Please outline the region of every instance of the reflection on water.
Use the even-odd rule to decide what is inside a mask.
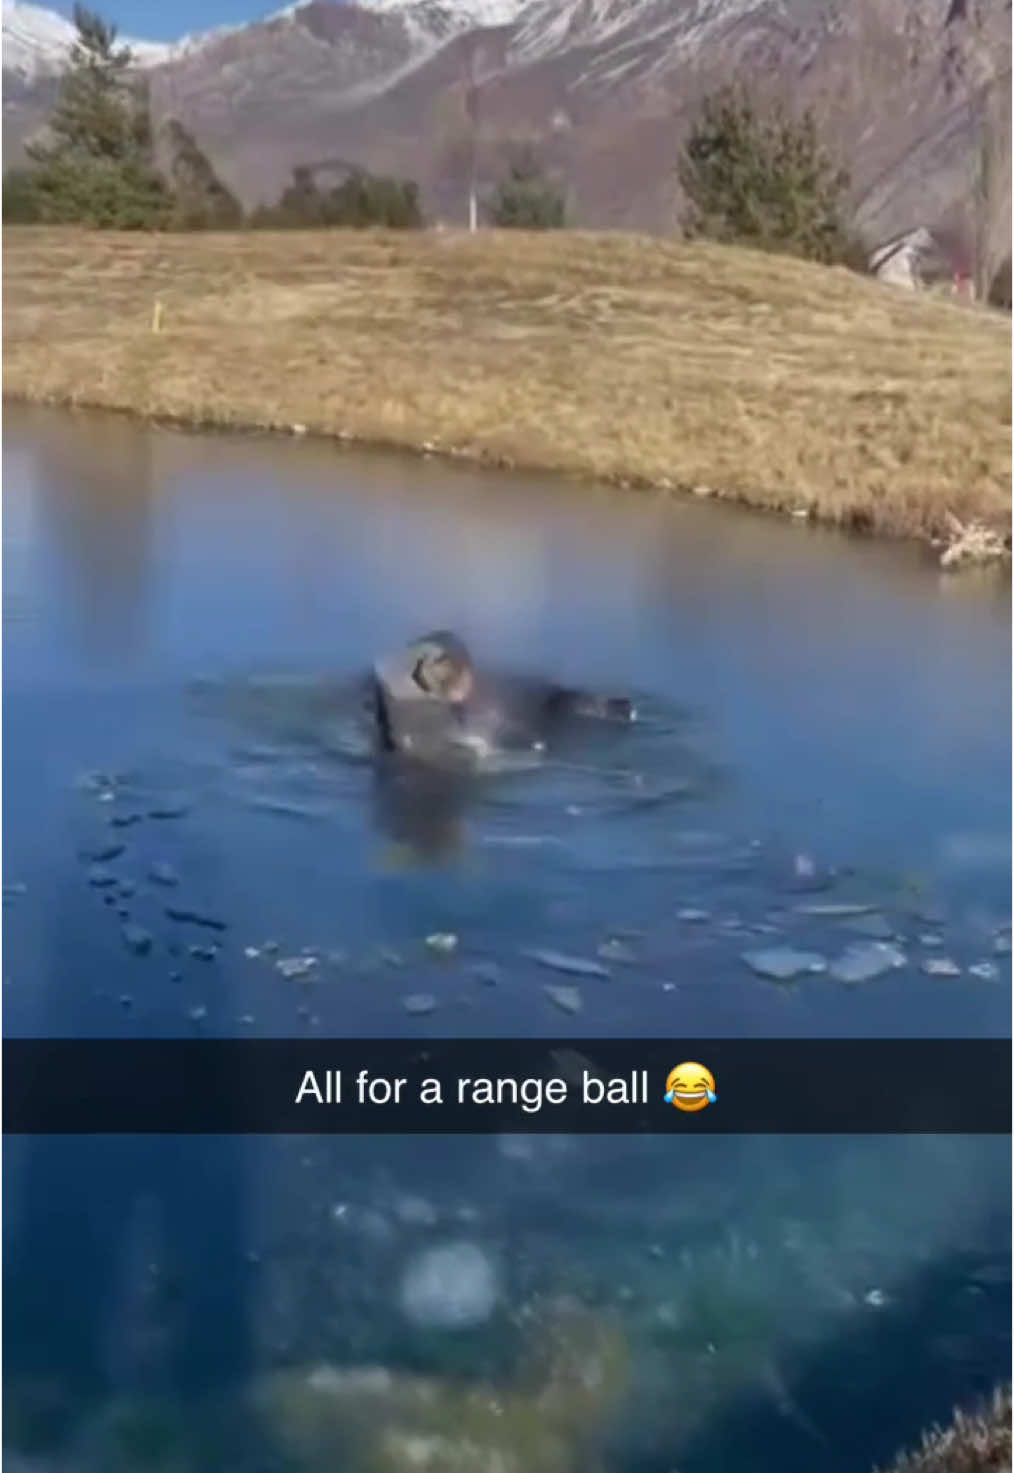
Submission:
[[[957,595],[911,554],[705,507],[527,484],[300,444],[187,437],[104,420],[8,410],[4,438],[5,882],[4,997],[7,1033],[327,1035],[958,1035],[1006,1033],[1009,1016],[1009,595],[991,584]],[[693,1139],[138,1140],[7,1141],[5,1145],[5,1443],[16,1468],[483,1473],[775,1469],[862,1473],[1009,1367],[1009,1145],[1006,1141]],[[437,625],[456,627],[491,663],[636,695],[646,719],[629,729],[588,734],[527,769],[425,783],[373,765],[355,682],[376,652]],[[854,987],[820,974],[781,987],[754,975],[742,955],[769,945],[838,954],[891,937],[907,964]],[[572,977],[581,1011],[558,1012],[531,949],[608,959],[609,980]],[[166,917],[175,903],[225,923],[214,933]],[[144,957],[123,944],[127,924],[152,937]],[[437,930],[459,938],[450,957],[425,947]]]

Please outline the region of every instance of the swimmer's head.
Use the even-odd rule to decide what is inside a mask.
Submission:
[[[457,705],[464,704],[471,697],[474,687],[474,675],[470,655],[462,642],[449,632],[437,631],[413,643],[410,649],[414,662],[412,677],[418,687],[432,697]]]

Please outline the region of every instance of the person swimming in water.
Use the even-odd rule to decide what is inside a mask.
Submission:
[[[374,710],[381,743],[386,750],[411,754],[425,760],[443,760],[469,750],[480,753],[499,747],[542,748],[551,732],[566,720],[578,717],[625,723],[636,719],[636,710],[629,698],[606,696],[543,682],[508,677],[479,680],[468,647],[450,631],[437,629],[374,665],[372,676]]]

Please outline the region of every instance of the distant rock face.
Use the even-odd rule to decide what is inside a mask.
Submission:
[[[468,77],[478,80],[479,174],[483,191],[503,172],[508,142],[522,134],[538,141],[545,160],[565,183],[573,218],[587,225],[669,230],[679,212],[673,170],[679,139],[701,94],[738,69],[795,104],[813,102],[852,176],[858,221],[871,245],[919,225],[938,225],[967,210],[983,90],[994,78],[1010,98],[1011,12],[1001,0],[707,0],[365,0],[359,4],[307,0],[252,24],[189,37],[168,47],[138,43],[138,60],[150,70],[155,115],[178,114],[226,182],[246,204],[276,198],[296,163],[348,162],[417,179],[428,212],[451,222],[466,219],[468,166],[466,95]],[[37,89],[52,80],[70,43],[65,19],[22,0],[4,0],[5,163],[15,157],[27,131],[41,123],[47,103]]]

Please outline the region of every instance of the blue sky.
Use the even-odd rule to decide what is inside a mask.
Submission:
[[[258,18],[282,8],[289,0],[170,0],[161,6],[149,0],[86,0],[89,6],[116,24],[121,34],[149,40],[174,40],[187,33],[206,30],[219,25],[240,23]],[[36,0],[69,17],[73,11],[73,0]]]

